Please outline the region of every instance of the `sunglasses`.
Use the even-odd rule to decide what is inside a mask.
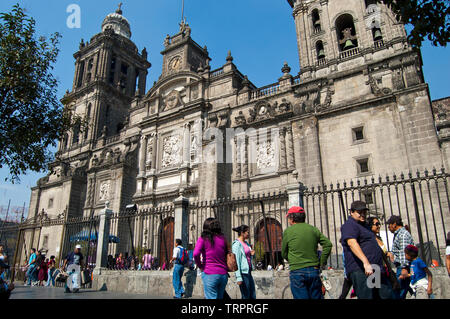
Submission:
[[[378,222],[376,223],[372,224],[375,226],[381,226],[380,222]]]

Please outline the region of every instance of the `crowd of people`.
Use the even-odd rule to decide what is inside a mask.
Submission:
[[[37,250],[33,247],[30,252],[30,256],[27,263],[23,267],[24,271],[26,268],[26,285],[31,286],[46,286],[55,285],[55,281],[56,271],[57,270],[55,256],[51,255],[48,259],[41,250]]]
[[[433,298],[433,276],[427,265],[419,256],[419,251],[407,227],[399,216],[391,216],[387,221],[388,230],[394,235],[390,251],[380,235],[381,223],[379,218],[366,216],[369,210],[365,202],[356,201],[351,204],[348,218],[341,228],[341,244],[343,249],[344,281],[339,299],[346,299],[353,286],[351,297],[362,299],[405,299],[409,293],[411,298],[422,299]],[[229,277],[230,268],[228,254],[232,252],[236,261],[235,278],[240,290],[242,299],[256,299],[256,290],[252,274],[255,252],[248,242],[250,235],[248,225],[242,225],[233,229],[237,234],[237,238],[230,246],[222,232],[219,221],[214,218],[208,218],[204,223],[202,232],[196,243],[193,256],[202,278],[205,299],[225,299],[229,297],[225,290]],[[325,268],[333,246],[330,240],[315,227],[306,223],[306,213],[302,207],[292,206],[285,215],[290,226],[283,232],[282,243],[282,258],[289,263],[290,288],[294,299],[323,299],[329,283],[321,271]],[[181,279],[186,261],[183,256],[184,249],[181,240],[177,238],[172,260],[175,265],[173,276],[174,298],[183,298],[184,290]],[[450,232],[447,236],[446,262],[447,270],[450,277]],[[279,272],[285,268],[280,262],[275,269]],[[321,250],[317,250],[320,244]]]
[[[419,250],[401,217],[393,215],[386,221],[389,231],[394,235],[390,251],[380,235],[381,223],[379,218],[366,216],[369,210],[365,202],[356,201],[351,204],[348,218],[342,226],[340,243],[343,249],[344,281],[339,299],[346,299],[352,287],[351,297],[362,299],[405,299],[409,293],[412,298],[421,299],[433,298],[433,276],[427,265],[419,256]],[[219,220],[215,218],[208,218],[204,222],[201,234],[194,247],[190,244],[185,249],[181,240],[176,238],[172,258],[161,264],[149,248],[142,257],[120,253],[115,256],[108,255],[108,268],[122,270],[165,270],[173,267],[173,280],[174,298],[179,299],[185,297],[185,290],[182,283],[182,277],[186,268],[197,271],[203,282],[204,295],[206,299],[229,299],[226,289],[230,272],[234,272],[237,284],[240,290],[242,299],[256,299],[256,290],[252,270],[261,268],[254,265],[255,251],[248,241],[250,237],[250,227],[244,224],[232,229],[238,234],[231,245],[223,234]],[[307,223],[305,210],[298,206],[292,206],[285,215],[290,226],[283,232],[281,257],[289,264],[290,288],[294,299],[323,299],[327,288],[327,280],[322,274],[332,250],[332,243],[319,229]],[[41,252],[32,247],[26,266],[26,285],[54,286],[56,276],[60,270],[56,268],[55,256],[48,258]],[[8,298],[14,287],[13,283],[7,285],[6,278],[9,268],[3,246],[0,245],[0,296]],[[65,258],[61,270],[65,271],[72,265],[77,265],[83,270],[83,256],[81,252],[81,245],[77,245]],[[76,274],[69,285],[66,281],[65,292],[78,292],[81,280]],[[446,269],[450,277],[450,231],[446,239]],[[284,265],[280,262],[275,269],[279,271],[284,270]]]
[[[140,271],[149,270],[169,270],[171,263],[170,259],[167,263],[164,259],[161,264],[160,260],[152,255],[152,249],[147,249],[142,257],[135,256],[135,253],[130,254],[126,253],[118,253],[114,255],[108,255],[107,260],[107,268],[111,270],[136,270]],[[188,245],[188,254],[190,255],[191,267],[193,264],[192,251],[192,245]]]

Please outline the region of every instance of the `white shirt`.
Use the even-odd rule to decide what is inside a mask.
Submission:
[[[173,252],[173,256],[171,257],[176,258],[181,258],[180,254],[181,250],[181,249],[178,248],[184,248],[181,246],[176,246],[178,247],[174,247]]]
[[[450,254],[450,246],[447,246],[446,249],[446,255],[449,256]]]

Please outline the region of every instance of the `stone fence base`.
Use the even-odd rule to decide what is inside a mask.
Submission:
[[[172,271],[121,271],[117,270],[95,269],[92,289],[97,290],[103,290],[126,293],[155,295],[162,296],[173,296],[172,275]],[[290,288],[288,271],[256,271],[252,273],[256,286],[256,295],[257,299],[292,299],[292,294]],[[450,299],[450,279],[445,268],[435,268],[430,270],[433,274],[433,290],[436,299]],[[186,297],[200,298],[204,298],[203,287],[201,277],[197,276],[197,271],[186,270],[182,280],[186,293]],[[332,287],[331,291],[326,293],[325,299],[337,299],[340,295],[343,282],[343,270],[327,270],[323,272],[330,281]],[[232,299],[241,299],[240,291],[235,278],[234,273],[230,273],[226,290]]]

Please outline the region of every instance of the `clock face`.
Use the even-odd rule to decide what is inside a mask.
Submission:
[[[177,56],[177,57],[174,58],[170,61],[169,66],[169,70],[178,70],[181,66],[181,58]]]

